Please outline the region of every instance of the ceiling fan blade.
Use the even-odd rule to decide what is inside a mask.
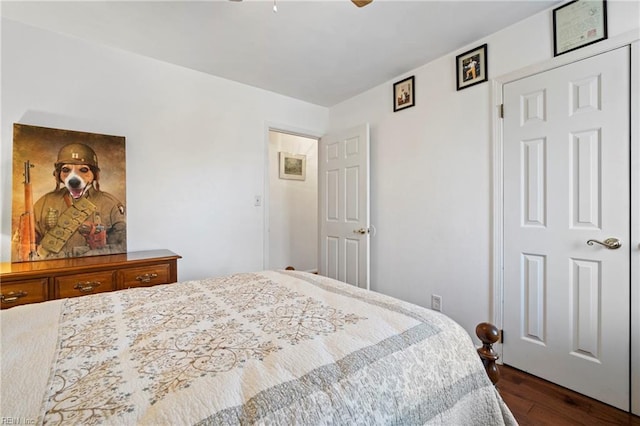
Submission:
[[[367,5],[373,1],[374,0],[350,0],[358,7],[363,7]]]

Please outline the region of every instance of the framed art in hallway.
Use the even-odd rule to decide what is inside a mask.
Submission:
[[[485,44],[456,56],[456,72],[457,90],[461,90],[488,80],[487,72],[487,62],[487,44]]]
[[[393,87],[394,101],[394,112],[411,107],[415,105],[415,80],[414,76],[412,76],[398,82],[394,83]]]
[[[279,177],[282,179],[301,180],[305,180],[306,174],[306,156],[301,154],[296,154],[284,152],[280,152],[279,167]]]

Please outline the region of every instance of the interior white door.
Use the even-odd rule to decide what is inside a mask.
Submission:
[[[630,158],[629,110],[630,98],[629,48],[615,50],[507,84],[504,88],[504,327],[503,362],[622,409],[629,410],[630,310]],[[608,248],[593,240],[602,242],[610,238],[620,239],[621,248]]]
[[[369,290],[370,237],[369,230],[370,225],[369,210],[369,125],[365,124],[355,128],[322,137],[319,142],[318,163],[318,172],[319,270],[319,274],[333,278]]]

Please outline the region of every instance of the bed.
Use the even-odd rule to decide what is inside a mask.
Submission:
[[[0,409],[2,418],[29,424],[203,425],[252,424],[279,425],[358,424],[410,424],[494,425],[517,424],[487,375],[469,335],[446,315],[370,291],[365,291],[331,279],[303,272],[282,270],[239,274],[93,295],[15,307],[1,312],[2,372]]]

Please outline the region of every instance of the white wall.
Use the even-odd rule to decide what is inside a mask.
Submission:
[[[317,140],[305,137],[271,131],[269,135],[269,190],[268,194],[269,210],[269,230],[268,269],[282,269],[288,266],[293,266],[298,270],[317,271],[318,239],[317,206],[317,187],[318,157]],[[279,179],[279,152],[285,152],[306,155],[306,177],[304,181]]]
[[[488,42],[488,74],[491,79],[553,58],[551,9],[529,18],[489,37],[473,43],[336,106],[330,109],[330,131],[351,127],[364,122],[371,124],[371,220],[378,232],[371,240],[372,289],[429,307],[431,294],[440,294],[443,299],[443,311],[463,325],[472,334],[477,323],[491,319],[492,283],[492,171],[491,86],[488,82],[456,92],[455,71],[455,55]],[[640,2],[608,1],[609,38],[640,27]],[[392,83],[415,74],[416,106],[394,113],[392,105]]]
[[[2,261],[10,260],[10,233],[12,126],[14,122],[49,127],[125,136],[127,160],[127,209],[129,250],[167,248],[183,256],[179,263],[179,279],[188,279],[233,272],[263,269],[264,207],[254,207],[254,195],[263,195],[265,186],[266,123],[275,122],[310,130],[308,134],[322,134],[327,125],[328,109],[147,58],[36,29],[3,18],[2,27],[1,199],[2,215],[0,224]]]

